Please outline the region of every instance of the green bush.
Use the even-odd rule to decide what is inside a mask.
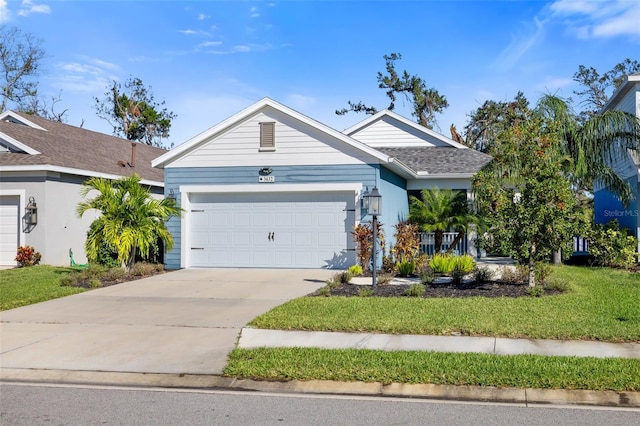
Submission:
[[[454,263],[453,270],[456,270],[466,275],[470,273],[475,269],[476,263],[472,256],[468,255],[464,255],[460,256],[452,256]]]
[[[371,287],[367,286],[366,287],[362,287],[358,289],[358,296],[361,297],[369,297],[373,295],[373,291]]]
[[[348,271],[344,271],[339,274],[339,282],[342,284],[349,284],[349,283],[353,277],[353,275]]]
[[[495,275],[493,270],[486,266],[476,267],[473,273],[474,281],[479,284],[486,282],[491,281]]]
[[[454,269],[451,273],[452,280],[452,284],[457,285],[463,284],[462,283],[465,275],[467,275],[462,269],[454,268]]]
[[[331,296],[331,288],[328,286],[327,286],[320,288],[318,291],[318,295],[322,296],[327,297]]]
[[[149,276],[154,274],[156,270],[155,264],[146,263],[142,262],[136,262],[131,268],[130,273],[132,276],[136,276],[140,277]]]
[[[363,274],[363,270],[362,266],[355,264],[357,265],[352,265],[352,266],[348,268],[347,272],[349,272],[352,276],[357,277],[362,275]]]
[[[454,261],[452,256],[447,255],[443,254],[436,254],[429,260],[429,267],[436,273],[448,275],[453,271],[455,261]]]
[[[594,264],[598,266],[605,266],[621,268],[628,268],[637,263],[637,239],[629,234],[625,229],[620,229],[619,225],[617,220],[613,220],[604,225],[596,224],[588,234],[587,238],[589,242],[589,254],[593,256]]]
[[[76,274],[72,273],[72,274],[65,275],[60,278],[60,286],[76,286],[77,284],[77,272]]]
[[[435,254],[429,262],[429,265],[434,272],[447,275],[451,275],[454,270],[457,270],[465,275],[470,273],[474,270],[476,263],[472,256],[469,255],[455,256],[443,254]]]
[[[399,275],[404,277],[409,276],[413,274],[415,270],[415,262],[411,261],[404,260],[397,263],[396,266]]]
[[[405,291],[405,295],[411,297],[419,297],[423,295],[426,289],[426,286],[422,284],[416,283],[414,283],[409,286]]]
[[[420,275],[421,283],[425,285],[430,285],[434,282],[435,278],[435,274],[433,270],[431,268],[427,268],[422,271]]]
[[[126,276],[126,270],[120,267],[113,267],[109,269],[103,274],[103,278],[108,281],[117,281],[125,278]]]

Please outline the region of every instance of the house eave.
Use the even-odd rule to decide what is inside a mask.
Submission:
[[[632,89],[633,85],[640,82],[640,74],[634,74],[626,77],[626,81],[625,81],[615,90],[613,94],[605,104],[600,110],[599,113],[602,113],[612,108],[612,106],[617,104],[620,100],[623,97]]]
[[[105,179],[116,180],[126,176],[124,175],[119,175],[72,168],[50,165],[24,165],[10,166],[2,165],[0,168],[0,173],[5,172],[50,172],[67,174],[79,176],[105,178]],[[141,179],[140,183],[146,185],[164,188],[164,182],[145,179]]]
[[[435,179],[471,179],[476,173],[437,173],[431,174],[425,171],[421,171],[417,173],[417,178],[422,180]]]

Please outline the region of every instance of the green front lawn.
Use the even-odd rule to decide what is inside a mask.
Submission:
[[[332,350],[309,348],[261,348],[257,349],[236,349],[231,354],[225,372],[227,376],[275,380],[324,380],[393,383],[431,383],[435,384],[554,389],[578,389],[624,391],[640,391],[640,359],[610,359],[525,355],[502,356],[470,353],[447,353],[398,351],[392,352],[350,349],[342,350]]]
[[[640,342],[640,274],[605,268],[590,268],[561,266],[553,268],[553,275],[569,282],[573,290],[567,294],[539,297],[503,298],[435,298],[427,299],[403,297],[399,298],[369,297],[304,297],[290,301],[253,320],[249,326],[268,329],[364,332],[407,334],[448,335],[452,333],[520,338],[573,339],[599,340],[617,342]]]
[[[45,265],[36,265],[36,266],[4,270],[0,270],[0,310],[6,310],[82,292],[86,289],[76,287],[64,287],[60,285],[60,278],[73,272],[76,269],[63,267],[56,267]]]

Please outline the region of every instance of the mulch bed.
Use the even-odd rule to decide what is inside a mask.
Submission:
[[[475,282],[466,282],[459,285],[454,285],[450,283],[432,284],[426,287],[423,298],[464,297],[484,296],[485,297],[518,297],[529,296],[528,290],[529,288],[526,283],[517,283],[497,281],[490,281],[479,284]],[[378,284],[371,294],[375,297],[410,297],[405,295],[405,291],[409,288],[409,285],[401,284],[396,285],[386,284],[382,285]],[[348,284],[344,284],[330,290],[331,296],[359,297],[359,291],[363,288],[371,288],[371,286],[367,286]],[[553,290],[545,289],[545,295],[557,294],[560,292]],[[323,296],[319,290],[309,296]]]

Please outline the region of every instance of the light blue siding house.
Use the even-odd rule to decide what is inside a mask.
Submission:
[[[623,205],[617,197],[606,188],[596,184],[594,188],[594,204],[595,222],[604,224],[616,218],[622,227],[629,228],[636,237],[640,237],[640,159],[637,152],[630,151],[618,152],[616,160],[612,165],[617,175],[628,182],[631,188],[634,199],[630,201],[628,205]],[[611,110],[618,110],[627,112],[634,115],[640,119],[640,74],[632,74],[626,78],[625,82],[619,86],[602,111]]]
[[[336,130],[270,99],[265,98],[154,160],[152,166],[165,169],[165,196],[174,195],[185,211],[182,218],[174,218],[168,224],[175,241],[175,248],[164,257],[167,268],[220,267],[315,268],[344,268],[356,263],[355,246],[350,232],[358,222],[369,219],[361,208],[361,195],[376,186],[383,197],[383,214],[380,218],[389,242],[393,234],[393,225],[408,215],[408,194],[425,188],[434,187],[469,190],[471,176],[490,160],[489,156],[468,148],[389,111],[383,111],[342,132]]]

